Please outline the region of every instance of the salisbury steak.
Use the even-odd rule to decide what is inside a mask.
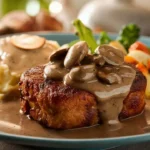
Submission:
[[[40,67],[36,67],[29,70],[22,76],[20,84],[21,96],[21,109],[22,109],[24,113],[29,114],[31,118],[40,122],[46,126],[49,127],[59,129],[66,129],[80,127],[88,126],[93,125],[98,123],[98,116],[95,97],[91,94],[85,91],[73,88],[69,86],[65,86],[60,82],[51,81],[51,80],[44,81],[43,74],[44,67],[42,66]]]
[[[28,115],[35,120],[38,121],[47,127],[58,129],[67,129],[81,127],[89,126],[97,124],[102,120],[99,116],[97,108],[97,104],[95,96],[90,93],[86,91],[74,88],[69,86],[65,86],[62,82],[49,80],[45,80],[43,74],[44,70],[44,66],[40,66],[38,67],[32,68],[27,71],[22,75],[20,83],[21,99],[21,109],[23,113]],[[144,108],[145,104],[144,97],[144,93],[146,86],[146,81],[145,77],[140,73],[142,72],[137,71],[136,76],[132,85],[130,92],[124,101],[123,108],[119,116],[120,120],[121,119],[127,118],[138,114],[142,112]]]

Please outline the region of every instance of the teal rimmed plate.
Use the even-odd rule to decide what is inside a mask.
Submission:
[[[134,118],[123,123],[126,126],[132,130],[127,134],[122,130],[110,131],[112,134],[105,135],[101,135],[101,130],[104,129],[99,126],[88,128],[78,129],[74,130],[62,131],[49,130],[44,128],[40,125],[34,121],[28,119],[24,116],[19,115],[19,101],[14,102],[10,101],[12,102],[0,103],[0,140],[18,144],[30,145],[35,146],[40,146],[58,148],[75,148],[73,149],[80,148],[96,148],[100,149],[116,147],[122,145],[137,143],[146,141],[150,141],[150,129],[149,124],[150,116],[148,121],[147,119],[150,114],[149,112],[144,113],[138,117],[142,119]],[[61,45],[69,42],[78,38],[74,34],[55,33],[35,33],[46,38],[50,40],[54,40],[58,41]],[[30,134],[30,131],[36,123],[37,128],[40,129],[46,134],[35,134],[39,131],[31,132],[34,134]],[[141,37],[140,40],[149,46],[150,46],[150,38],[146,37]],[[10,122],[8,118],[13,118],[14,115],[18,115],[18,118]],[[30,122],[29,125],[24,126],[26,121]],[[10,108],[14,110],[11,114],[9,112]],[[115,35],[111,34],[109,35],[113,38],[115,38]],[[139,130],[139,132],[134,132],[135,130]],[[136,124],[131,124],[130,122],[134,123]],[[72,135],[73,132],[73,137]],[[113,135],[114,132],[114,137]]]

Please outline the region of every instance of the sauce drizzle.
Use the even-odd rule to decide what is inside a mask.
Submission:
[[[135,77],[136,73],[135,69],[128,65],[124,63],[124,54],[120,51],[110,46],[106,45],[101,46],[96,49],[96,54],[92,55],[88,54],[88,47],[86,42],[82,41],[72,46],[70,49],[60,50],[51,55],[50,59],[50,63],[45,67],[44,74],[45,78],[56,80],[61,80],[65,85],[69,85],[76,88],[81,89],[88,91],[96,96],[97,100],[100,117],[105,124],[111,124],[115,122],[119,122],[118,116],[122,109],[123,105],[123,101],[129,93],[132,83]]]

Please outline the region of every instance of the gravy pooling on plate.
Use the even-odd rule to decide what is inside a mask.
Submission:
[[[135,79],[136,72],[134,68],[124,63],[124,55],[121,51],[107,45],[104,45],[97,48],[95,56],[88,54],[88,47],[86,42],[81,41],[72,46],[70,49],[61,49],[50,56],[50,63],[45,67],[44,74],[45,78],[62,81],[64,85],[69,85],[78,89],[82,89],[88,91],[96,96],[97,100],[99,113],[101,118],[101,121],[105,123],[110,123],[113,121],[118,121],[118,117],[123,107],[123,101],[127,96],[129,92],[134,79]]]
[[[36,122],[32,120],[31,120],[26,116],[19,113],[20,105],[20,101],[18,100],[13,101],[9,99],[8,98],[9,102],[5,101],[4,102],[0,104],[0,131],[7,133],[14,134],[19,136],[20,135],[35,137],[55,138],[60,139],[88,139],[103,138],[118,137],[122,138],[123,136],[140,135],[150,133],[150,103],[148,99],[146,102],[147,104],[144,112],[138,116],[123,121],[122,124],[116,124],[116,126],[108,126],[105,124],[93,126],[87,128],[83,128],[70,130],[56,130],[45,128]]]

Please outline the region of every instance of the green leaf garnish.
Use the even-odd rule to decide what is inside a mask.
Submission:
[[[104,31],[100,33],[100,37],[99,42],[100,40],[100,45],[105,44],[109,44],[112,40],[111,39],[106,32],[105,33]]]
[[[117,40],[122,44],[123,44],[124,47],[128,50],[128,49],[132,43],[133,44],[136,40],[137,42],[138,37],[139,39],[140,33],[140,29],[137,25],[133,24],[127,24],[129,25],[125,25],[121,30],[119,33],[119,37],[118,35]]]
[[[74,21],[73,24],[76,29],[77,33],[77,35],[78,35],[80,40],[85,41],[86,41],[90,49],[92,54],[94,54],[96,47],[97,49],[98,44],[97,44],[92,32],[92,30],[84,25],[79,19],[78,19]]]

